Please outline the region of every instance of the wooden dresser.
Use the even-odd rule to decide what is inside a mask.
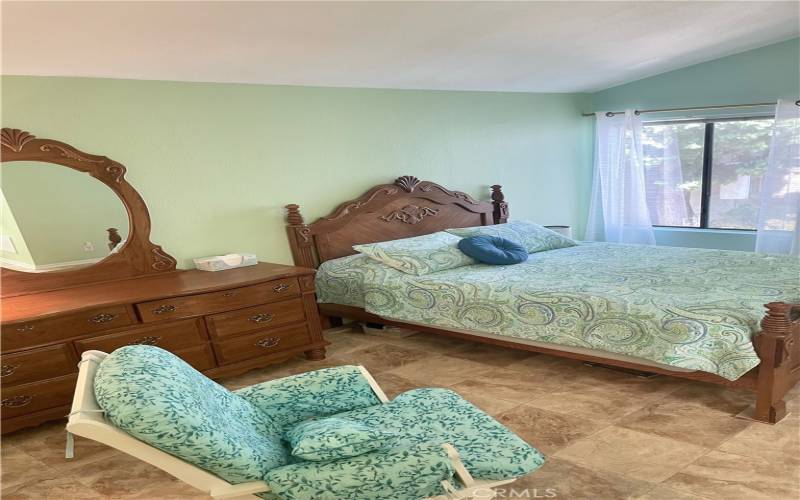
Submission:
[[[228,376],[286,359],[302,352],[310,359],[324,359],[326,342],[322,338],[314,291],[314,269],[263,263],[254,266],[218,272],[181,271],[4,298],[2,302],[2,367],[0,372],[2,387],[2,433],[65,416],[69,410],[77,374],[77,363],[81,353],[87,350],[110,352],[121,346],[139,344],[154,345],[173,352],[210,377]]]

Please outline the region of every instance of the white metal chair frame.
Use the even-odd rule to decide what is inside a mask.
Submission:
[[[133,437],[111,424],[105,417],[95,398],[94,391],[94,377],[100,362],[108,355],[103,352],[94,350],[84,352],[79,367],[79,372],[71,411],[66,429],[72,434],[93,440],[119,450],[150,464],[217,499],[256,499],[255,493],[267,492],[270,488],[265,481],[255,481],[238,484],[232,484],[209,472],[149,445]],[[496,481],[475,480],[464,466],[455,448],[449,444],[444,444],[457,476],[465,488],[457,489],[448,481],[444,481],[443,485],[448,493],[428,500],[436,500],[478,498],[485,499],[494,498],[495,493],[491,488],[511,483],[516,479]],[[389,402],[388,398],[371,375],[363,366],[358,366],[376,395],[382,403]]]

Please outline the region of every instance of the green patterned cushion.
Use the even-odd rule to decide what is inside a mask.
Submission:
[[[445,230],[449,233],[463,238],[480,235],[496,236],[510,240],[520,244],[530,253],[540,252],[550,250],[575,246],[577,243],[573,240],[537,224],[527,221],[513,221],[508,223],[488,226],[482,226],[467,228],[455,228]]]
[[[355,420],[371,427],[387,430],[398,434],[398,446],[420,445],[424,443],[450,443],[456,448],[465,466],[476,479],[498,480],[513,478],[527,474],[539,468],[544,462],[544,456],[511,431],[451,390],[427,388],[411,390],[400,395],[389,403],[339,414],[338,417]]]
[[[265,499],[298,500],[417,500],[444,494],[441,481],[452,480],[454,473],[451,462],[445,450],[439,444],[426,443],[387,451],[379,451],[333,461],[323,462],[305,461],[278,468],[269,472],[265,478],[272,492],[257,495]]]
[[[377,243],[352,246],[355,250],[391,267],[409,274],[420,276],[444,270],[456,268],[477,263],[476,261],[466,255],[458,249],[457,244],[461,239],[444,231],[421,236]]]
[[[358,366],[346,365],[322,369],[264,382],[241,389],[235,392],[265,414],[283,434],[296,424],[310,418],[319,418],[350,410],[381,404],[369,383],[364,377]]]
[[[114,425],[140,440],[208,471],[232,483],[261,480],[269,470],[288,464],[290,456],[280,439],[280,433],[266,416],[246,399],[225,389],[195,370],[175,355],[156,347],[136,345],[119,348],[102,361],[94,378],[95,396],[100,406]]]
[[[285,434],[285,439],[289,444],[294,456],[306,460],[320,461],[357,456],[387,446],[394,442],[394,435],[352,420],[333,417],[308,420],[296,425]]]

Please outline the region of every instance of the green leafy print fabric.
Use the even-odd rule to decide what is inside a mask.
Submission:
[[[269,472],[265,478],[272,490],[272,495],[259,495],[266,499],[302,500],[417,500],[445,493],[440,481],[453,479],[454,472],[447,453],[440,445],[427,443],[407,447],[370,453],[334,461],[322,462],[305,461],[278,468]]]
[[[525,247],[529,254],[544,251],[574,246],[578,243],[571,239],[537,224],[527,221],[514,221],[503,224],[462,228],[446,229],[447,232],[463,238],[480,235],[497,236],[516,242]]]
[[[470,265],[421,277],[409,276],[372,261],[351,256],[324,263],[317,274],[318,301],[365,307],[367,311],[387,318],[618,353],[677,367],[717,374],[733,381],[760,363],[751,341],[764,314],[763,304],[773,301],[800,302],[800,260],[794,257],[719,250],[598,243],[585,243],[576,246],[531,254],[527,262],[509,266]]]
[[[499,480],[522,476],[539,468],[544,462],[544,457],[539,452],[501,424],[465,400],[455,392],[445,389],[430,388],[407,391],[388,403],[341,414],[338,417],[355,420],[374,428],[382,428],[400,435],[403,445],[429,443],[450,443],[455,447],[465,466],[476,479]]]
[[[215,383],[169,352],[153,346],[127,346],[116,350],[102,361],[95,376],[95,396],[100,406],[114,425],[142,441],[204,469],[232,483],[238,483],[262,479],[268,471],[289,463],[291,456],[281,440],[281,433],[264,414],[244,398]]]
[[[272,380],[237,390],[235,394],[259,409],[283,435],[295,424],[308,419],[328,416],[345,411],[377,405],[380,401],[358,367],[349,365],[322,369],[279,379]]]
[[[314,419],[299,423],[289,430],[285,435],[285,439],[290,445],[293,456],[312,461],[331,460],[350,457],[360,455],[392,444],[398,436],[353,420],[336,417]]]
[[[353,246],[353,249],[393,268],[408,274],[417,275],[424,275],[447,269],[451,269],[477,263],[474,259],[470,258],[458,249],[457,245],[461,238],[445,232],[439,232],[421,236],[389,241],[385,242]]]

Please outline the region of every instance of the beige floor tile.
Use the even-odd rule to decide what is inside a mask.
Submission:
[[[387,396],[391,399],[393,399],[400,394],[407,391],[424,386],[422,384],[414,382],[389,372],[379,372],[372,374],[378,384]]]
[[[420,333],[418,331],[410,330],[396,327],[386,326],[383,329],[367,327],[365,332],[360,326],[358,327],[354,327],[354,330],[367,335],[387,339],[400,339]]]
[[[8,487],[2,487],[2,500],[89,500],[113,498],[119,498],[115,495],[110,496],[87,487],[72,477],[66,476],[58,477],[38,477],[27,482]]]
[[[44,473],[50,470],[48,466],[24,452],[17,447],[9,444],[3,443],[1,452],[0,469],[0,486],[4,489],[29,481],[32,474],[41,472]]]
[[[622,427],[678,440],[711,448],[718,446],[724,441],[747,427],[750,423],[727,413],[703,408],[692,403],[673,401],[663,401],[649,405],[643,409],[622,418],[617,424]]]
[[[325,339],[332,343],[326,347],[326,353],[330,356],[334,356],[355,350],[383,343],[384,339],[371,335],[367,335],[359,331],[349,330],[343,331],[335,331],[330,333],[326,332],[323,335]]]
[[[381,337],[382,340],[404,346],[408,348],[421,350],[426,352],[438,354],[445,354],[470,348],[476,343],[448,336],[425,333],[417,333],[413,335],[404,337]]]
[[[538,354],[524,351],[506,348],[498,346],[483,344],[474,344],[462,350],[459,350],[450,354],[452,356],[470,360],[497,367],[504,368],[514,363],[518,363]]]
[[[538,499],[552,498],[560,500],[578,499],[617,500],[630,499],[652,487],[652,484],[603,471],[592,470],[572,462],[557,458],[549,458],[543,467],[509,485],[498,488],[498,499]]]
[[[70,470],[70,475],[88,487],[104,495],[111,496],[126,496],[140,494],[143,490],[157,488],[168,491],[172,489],[185,490],[185,485],[166,473],[146,463],[127,455],[121,454],[113,457],[95,461]]]
[[[135,499],[140,500],[182,500],[186,499],[199,500],[212,500],[212,497],[194,488],[174,479],[169,479],[145,488],[137,492],[121,497],[125,500],[131,500]]]
[[[707,409],[715,410],[735,415],[739,413],[754,402],[754,398],[752,393],[747,391],[739,391],[726,388],[718,385],[700,382],[690,382],[686,385],[678,389],[667,396],[664,400],[674,400],[680,402],[691,403]]]
[[[699,495],[712,500],[754,499],[775,500],[795,500],[800,497],[800,470],[795,466],[781,462],[776,463],[756,458],[716,451],[712,451],[665,481],[664,485],[673,489]]]
[[[49,467],[64,469],[70,469],[103,458],[108,458],[120,454],[120,452],[94,441],[74,436],[74,456],[71,460],[65,458],[66,435],[65,422],[54,421],[42,425],[38,427],[29,429],[3,437],[3,445],[8,444],[14,446]]]
[[[656,483],[662,481],[710,450],[707,448],[671,439],[613,426],[580,440],[555,453],[557,457],[573,461],[590,468],[605,470],[633,478]]]
[[[609,423],[646,406],[651,398],[658,398],[658,393],[631,394],[629,388],[621,387],[605,384],[588,385],[590,379],[583,380],[587,385],[575,386],[576,380],[572,381],[573,386],[568,386],[537,397],[529,401],[529,405],[565,414],[579,416],[589,419],[603,420]]]
[[[443,355],[439,355],[411,363],[389,371],[394,374],[425,386],[452,386],[473,376],[485,373],[494,368],[476,362]]]
[[[346,362],[346,364],[359,364],[364,366],[369,372],[373,374],[391,370],[397,368],[425,359],[429,358],[433,355],[420,349],[406,347],[386,342],[362,348],[343,354],[339,354],[338,358]]]
[[[496,419],[514,432],[527,442],[538,449],[546,455],[550,454],[572,443],[601,429],[608,424],[567,415],[552,412],[526,405],[522,405],[498,415]]]
[[[771,425],[759,422],[749,423],[746,428],[722,444],[718,449],[725,452],[756,458],[760,458],[772,462],[785,462],[795,464],[800,470],[800,418],[794,418],[790,416],[777,424]]]
[[[497,398],[519,403],[523,403],[545,395],[550,392],[560,390],[567,391],[581,386],[574,384],[563,384],[557,379],[543,380],[533,375],[527,375],[519,371],[498,368],[489,370],[482,374],[477,374],[458,384],[454,385],[454,389],[461,389],[473,392],[483,392]]]
[[[657,485],[645,493],[635,498],[635,500],[708,500],[703,497],[686,492],[672,489],[662,485]]]
[[[491,393],[487,393],[481,390],[475,390],[469,387],[464,387],[461,383],[450,388],[465,399],[486,413],[492,416],[496,416],[513,408],[520,404],[505,400],[494,397]]]

